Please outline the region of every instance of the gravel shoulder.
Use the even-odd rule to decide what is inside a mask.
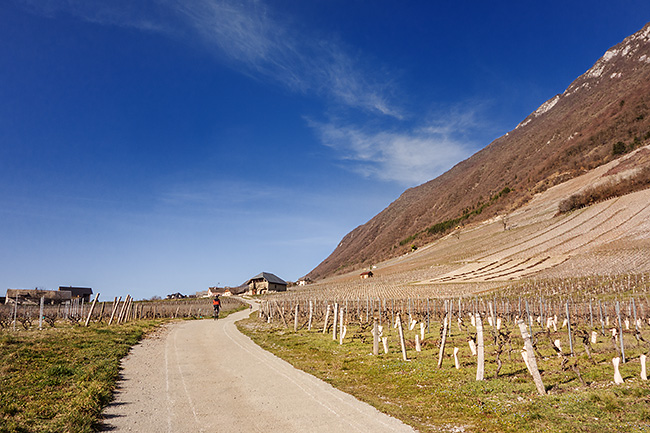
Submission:
[[[241,311],[218,321],[209,320],[187,321],[166,326],[159,332],[135,346],[123,361],[122,377],[118,384],[115,399],[103,412],[104,420],[103,431],[176,432],[310,432],[335,431],[358,432],[414,432],[412,428],[320,380],[295,368],[286,362],[262,349],[238,331],[234,322],[249,315],[249,311]]]

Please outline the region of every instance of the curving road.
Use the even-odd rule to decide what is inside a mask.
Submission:
[[[247,310],[217,321],[210,320],[186,321],[169,326],[161,332],[137,345],[123,361],[122,378],[119,383],[114,402],[105,409],[103,431],[166,432],[281,432],[286,433],[297,432],[414,432],[412,428],[320,380],[291,366],[286,362],[263,350],[236,329],[234,322],[249,315]]]

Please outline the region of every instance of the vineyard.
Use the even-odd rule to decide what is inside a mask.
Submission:
[[[644,405],[650,400],[647,384],[646,357],[650,351],[650,274],[623,275],[567,279],[544,279],[515,282],[490,293],[469,292],[462,296],[406,296],[408,288],[363,281],[320,291],[295,291],[263,298],[256,325],[247,325],[259,344],[269,341],[268,348],[308,371],[323,371],[323,379],[340,381],[341,386],[354,393],[360,384],[375,380],[375,374],[395,383],[361,387],[356,395],[397,416],[423,431],[439,431],[439,426],[454,422],[481,426],[476,431],[569,431],[582,425],[578,431],[619,431],[621,421],[627,423],[624,431],[649,431],[650,413],[634,410],[624,415],[627,395],[636,396],[631,401]],[[431,398],[430,408],[417,406],[411,416],[384,403],[394,389],[404,390],[389,399],[394,404],[411,405],[402,394],[411,388],[413,402]],[[579,409],[571,404],[573,398],[585,402]],[[345,377],[352,374],[352,364],[359,369],[354,379]],[[508,406],[496,411],[495,404]],[[540,413],[542,406],[549,413]]]
[[[170,300],[146,301],[134,301],[128,294],[125,299],[119,297],[110,302],[93,302],[85,303],[78,298],[67,304],[49,305],[26,305],[14,302],[10,304],[0,305],[0,329],[14,329],[19,328],[27,330],[46,326],[53,327],[58,323],[87,326],[91,323],[105,323],[112,325],[143,319],[178,318],[198,318],[211,317],[213,311],[211,298],[197,298]],[[236,298],[222,297],[222,311],[229,311],[240,307],[245,304]]]

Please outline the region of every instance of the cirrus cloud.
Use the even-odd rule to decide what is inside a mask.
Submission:
[[[444,120],[440,118],[424,126],[411,129],[386,131],[380,128],[363,127],[335,122],[321,122],[308,120],[309,124],[316,132],[323,144],[335,150],[344,166],[366,177],[370,177],[386,181],[397,182],[406,186],[414,186],[430,180],[446,171],[455,164],[468,157],[473,153],[473,143],[465,137],[468,130],[475,126],[472,114],[457,114]]]
[[[291,23],[291,16],[281,16],[260,0],[146,0],[138,1],[116,0],[109,2],[94,0],[13,0],[31,12],[50,17],[66,13],[84,21],[102,25],[126,27],[163,34],[175,38],[183,38],[189,44],[200,42],[225,63],[235,70],[258,80],[268,80],[293,92],[321,97],[329,102],[371,113],[400,118],[404,116],[391,100],[387,77],[378,77],[373,71],[377,68],[365,67],[349,55],[345,47],[330,38],[317,37]]]

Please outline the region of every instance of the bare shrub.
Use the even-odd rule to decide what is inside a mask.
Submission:
[[[650,187],[650,167],[644,167],[638,173],[631,177],[615,182],[610,182],[591,188],[586,189],[579,193],[574,194],[563,200],[559,203],[558,210],[559,213],[564,213],[590,205],[607,199],[624,195]]]

